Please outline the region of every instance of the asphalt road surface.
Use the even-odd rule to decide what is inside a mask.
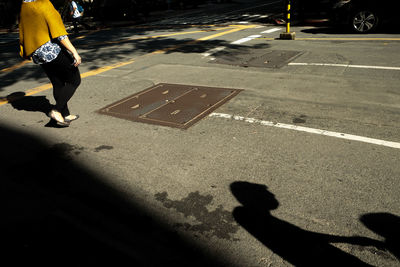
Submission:
[[[67,128],[50,127],[46,111],[54,102],[49,81],[37,65],[19,60],[15,52],[15,33],[1,34],[0,112],[1,168],[1,231],[4,260],[14,266],[36,262],[44,266],[90,266],[106,264],[116,266],[355,266],[399,266],[400,192],[400,123],[400,35],[394,31],[383,30],[369,35],[357,35],[332,27],[299,25],[292,27],[296,40],[277,40],[285,26],[272,24],[269,19],[281,9],[281,1],[236,1],[235,3],[209,4],[142,25],[106,28],[70,36],[82,57],[82,83],[70,102],[70,111],[81,116]],[[126,120],[97,113],[101,108],[160,83],[243,89],[238,95],[186,130]]]

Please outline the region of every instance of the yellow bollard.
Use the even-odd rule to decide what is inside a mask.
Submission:
[[[287,15],[286,20],[287,18],[286,25],[286,32],[280,34],[280,39],[289,40],[295,40],[295,35],[294,31],[293,33],[290,32],[291,16],[291,0],[287,0],[287,5],[286,3],[287,9],[286,7]]]
[[[291,15],[290,17],[291,5],[290,0],[289,0],[287,4],[287,16],[286,29],[286,33],[290,33],[290,21]]]

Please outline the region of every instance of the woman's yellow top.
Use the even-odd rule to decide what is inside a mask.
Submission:
[[[21,9],[19,27],[20,51],[20,57],[29,58],[34,51],[47,42],[60,36],[67,35],[67,33],[60,15],[49,0],[37,0],[33,2],[23,2]]]

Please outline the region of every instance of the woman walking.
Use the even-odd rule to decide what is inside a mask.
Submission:
[[[59,126],[69,126],[70,122],[79,118],[79,115],[71,115],[68,108],[68,102],[75,92],[81,81],[80,73],[78,67],[81,63],[81,58],[75,48],[70,41],[60,15],[49,0],[23,0],[21,9],[19,26],[20,44],[20,54],[23,58],[32,59],[35,64],[41,65],[53,85],[53,93],[56,103],[54,107],[49,113],[49,117],[56,121]]]

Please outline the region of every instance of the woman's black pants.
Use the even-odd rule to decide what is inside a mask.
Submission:
[[[65,117],[70,114],[67,103],[73,95],[81,82],[81,78],[79,70],[77,67],[73,66],[73,60],[69,53],[63,49],[59,54],[56,59],[50,62],[41,65],[51,82],[53,86],[53,93],[56,103],[54,109],[58,111]]]

